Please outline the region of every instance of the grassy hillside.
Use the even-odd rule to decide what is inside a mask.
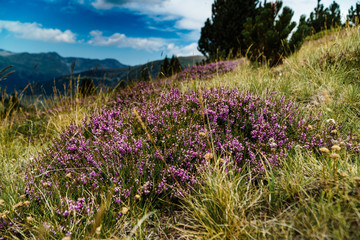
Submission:
[[[16,108],[3,114],[0,127],[0,238],[11,239],[178,239],[340,239],[358,239],[360,223],[360,47],[360,27],[331,33],[320,39],[307,42],[298,53],[285,60],[283,65],[271,69],[264,66],[253,66],[243,59],[232,62],[224,62],[193,68],[171,79],[133,84],[125,88],[85,98],[76,93],[70,97],[56,96],[50,99],[34,102],[33,106],[26,109]]]

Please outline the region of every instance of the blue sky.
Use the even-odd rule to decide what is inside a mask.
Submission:
[[[65,57],[114,58],[125,64],[133,65],[145,63],[149,61],[160,59],[167,55],[187,56],[200,54],[197,50],[197,42],[200,36],[200,30],[206,19],[211,16],[211,5],[214,0],[66,0],[0,0],[0,48],[15,52],[29,52],[33,53],[55,51]],[[293,20],[297,21],[301,14],[309,14],[316,5],[316,0],[284,0],[282,5],[291,7],[295,12]],[[337,0],[344,16],[351,5],[355,5],[356,0]],[[331,4],[332,0],[322,0],[325,7]]]

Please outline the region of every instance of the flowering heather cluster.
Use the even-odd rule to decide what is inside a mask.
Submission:
[[[120,96],[98,114],[86,118],[81,125],[72,125],[55,140],[47,151],[39,155],[32,164],[26,177],[26,194],[30,201],[41,206],[46,206],[45,197],[55,199],[57,221],[62,224],[51,231],[67,233],[75,215],[84,221],[92,219],[103,199],[111,197],[112,203],[119,212],[119,216],[123,214],[122,207],[129,201],[177,197],[187,193],[199,182],[197,173],[213,163],[215,157],[221,157],[222,163],[237,170],[248,169],[254,174],[262,173],[269,163],[273,167],[279,166],[290,150],[297,147],[318,151],[319,147],[331,147],[334,141],[344,141],[348,149],[359,151],[352,143],[352,138],[344,139],[337,133],[338,126],[331,122],[327,123],[326,128],[320,129],[321,123],[311,118],[304,118],[293,102],[275,101],[270,95],[262,99],[247,93],[242,93],[237,90],[221,89],[205,90],[197,92],[182,93],[176,89],[172,89],[168,92],[150,100],[146,97],[129,92],[127,96]],[[143,88],[143,93],[153,94],[157,89],[145,84]],[[132,111],[133,106],[137,111]]]
[[[212,78],[217,74],[222,74],[233,70],[240,64],[244,61],[243,59],[239,59],[239,60],[226,61],[222,61],[208,64],[204,65],[193,66],[190,68],[184,70],[184,71],[177,75],[177,78],[179,78],[179,80],[190,79],[208,79]]]

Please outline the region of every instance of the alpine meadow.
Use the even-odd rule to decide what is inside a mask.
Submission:
[[[11,93],[1,87],[0,113],[0,239],[216,239],[360,239],[360,2],[349,9],[345,21],[341,19],[339,6],[335,1],[325,8],[320,0],[308,18],[303,14],[297,23],[291,18],[295,12],[280,1],[234,0],[215,0],[212,5],[212,16],[205,21],[198,44],[198,50],[205,56],[194,59],[176,57],[132,68],[109,60],[110,69],[101,69],[99,77],[73,71],[76,65],[75,61],[70,72],[52,81],[52,93],[42,94],[30,85]],[[4,67],[0,72],[0,82],[4,85],[17,70],[15,65]],[[120,68],[125,79],[115,82],[109,78]]]

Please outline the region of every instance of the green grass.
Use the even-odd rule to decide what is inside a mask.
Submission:
[[[354,177],[359,175],[359,155],[355,159],[345,154],[337,164],[328,157],[318,157],[298,151],[285,160],[280,170],[269,171],[265,178],[259,181],[249,179],[247,175],[235,174],[231,172],[227,172],[215,165],[213,171],[204,172],[205,183],[200,189],[185,200],[184,208],[188,222],[187,227],[194,238],[205,239],[293,239],[297,238],[304,239],[358,239],[360,235],[357,230],[360,223],[359,207],[360,207],[359,183]],[[347,173],[348,177],[343,177],[339,174]],[[338,171],[334,173],[334,163]]]
[[[187,233],[196,239],[359,239],[360,215],[360,177],[360,156],[341,150],[340,159],[334,160],[327,155],[318,156],[299,149],[282,161],[282,166],[278,169],[270,169],[262,181],[253,181],[245,175],[234,175],[221,169],[215,164],[212,171],[205,172],[203,176],[205,183],[198,191],[187,198],[183,207],[187,217]],[[193,81],[182,84],[182,89],[195,89],[199,86],[213,87],[230,86],[261,95],[274,91],[278,97],[284,96],[299,103],[305,114],[321,113],[320,123],[332,118],[343,126],[342,131],[351,132],[358,136],[360,132],[360,97],[359,62],[360,56],[357,51],[360,46],[360,27],[331,33],[318,40],[307,42],[299,52],[288,58],[282,66],[272,69],[266,67],[254,68],[250,65],[240,66],[237,71],[206,81]],[[337,57],[340,53],[353,54],[352,61],[345,62],[343,57]],[[332,54],[334,62],[319,64],[319,60]]]
[[[102,206],[96,215],[94,224],[77,226],[73,225],[74,236],[85,236],[89,239],[96,237],[96,228],[101,227],[102,239],[164,239],[168,238],[199,239],[360,239],[360,178],[360,156],[349,152],[342,148],[339,152],[340,158],[335,160],[326,155],[318,155],[299,149],[289,154],[279,169],[268,169],[262,179],[254,179],[245,173],[228,172],[215,161],[208,171],[202,173],[204,184],[176,204],[163,201],[161,210],[149,201],[142,205],[135,201],[123,204],[130,210],[125,217],[116,220],[116,214],[112,213],[111,202],[104,197]],[[303,114],[321,114],[319,121],[323,125],[327,119],[333,119],[342,126],[341,131],[345,133],[352,132],[355,136],[360,137],[360,27],[327,33],[321,38],[316,37],[304,44],[301,50],[285,60],[284,64],[272,69],[265,66],[255,67],[248,62],[233,72],[217,76],[210,80],[194,80],[173,84],[184,91],[195,90],[201,87],[213,88],[226,86],[262,96],[274,91],[277,99],[284,97],[299,104]],[[46,149],[51,140],[72,123],[80,123],[84,117],[95,112],[112,97],[112,93],[100,93],[86,105],[82,104],[82,100],[76,93],[72,98],[58,96],[54,98],[40,101],[32,100],[32,108],[19,109],[1,119],[0,130],[0,198],[5,201],[0,208],[0,212],[13,211],[13,206],[20,201],[24,190],[24,169],[34,155]],[[43,226],[43,222],[57,224],[51,213],[51,204],[57,199],[49,199],[48,209],[25,209],[25,215],[34,218],[34,223],[27,225],[31,232],[22,238],[35,239],[49,239],[51,236]]]

